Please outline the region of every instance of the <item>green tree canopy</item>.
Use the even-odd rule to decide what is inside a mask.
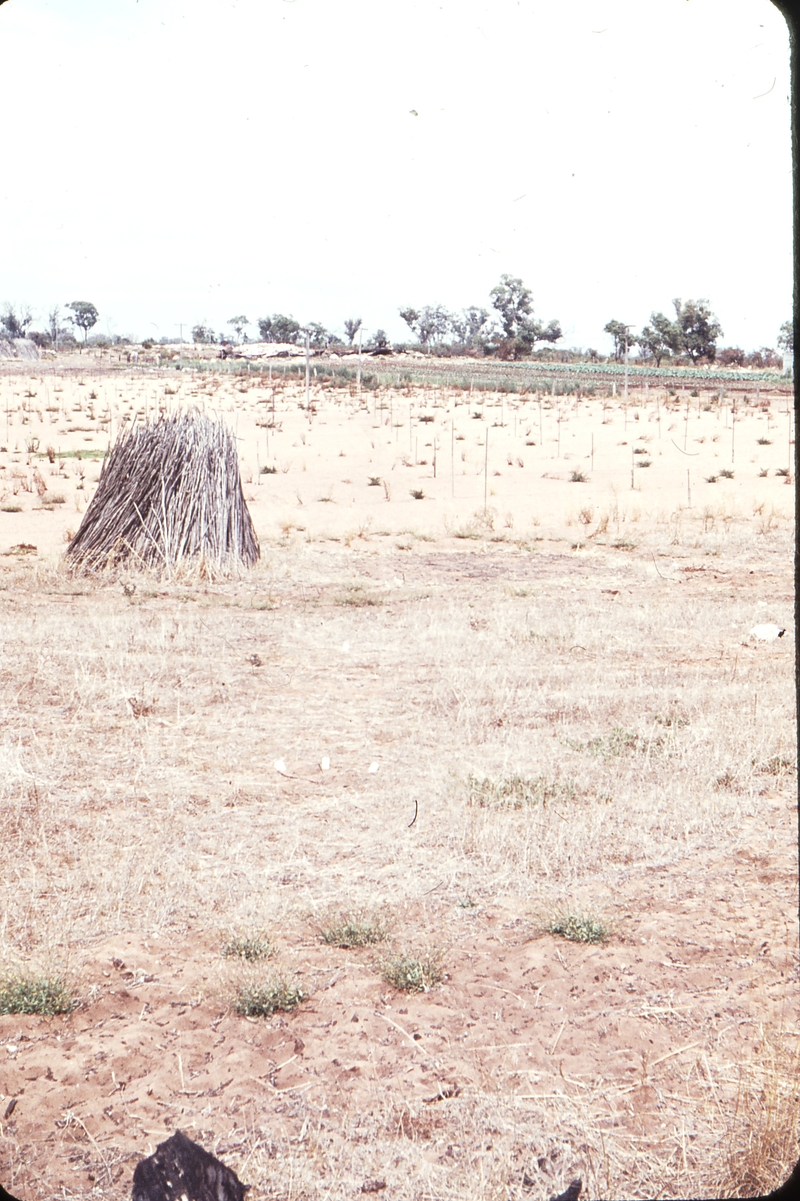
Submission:
[[[533,311],[532,291],[525,286],[521,278],[503,274],[499,283],[491,290],[490,295],[493,307],[499,312],[504,333],[508,339],[516,338]]]
[[[652,312],[649,325],[643,327],[638,339],[639,345],[648,357],[655,358],[658,367],[663,358],[681,354],[683,350],[683,332],[676,322],[672,322],[666,315],[660,312]]]
[[[359,330],[362,326],[362,318],[349,318],[344,320],[344,329],[349,345],[353,345],[354,339]]]
[[[490,293],[493,307],[499,312],[506,341],[504,353],[515,359],[519,353],[531,353],[537,341],[555,342],[563,336],[559,321],[551,320],[547,325],[533,316],[532,292],[524,284],[521,278],[504,274]]]
[[[91,303],[84,301],[70,302],[66,307],[72,310],[73,315],[67,319],[83,331],[84,341],[85,346],[89,330],[94,327],[99,317],[98,309]]]
[[[419,337],[418,324],[420,315],[418,311],[410,307],[398,311],[401,317],[415,336]]]
[[[790,320],[785,322],[781,325],[777,341],[777,346],[789,355],[793,355],[793,322]]]
[[[247,341],[245,330],[250,323],[246,316],[240,315],[228,320],[227,324],[233,328],[237,336],[238,342],[243,342]]]
[[[309,332],[309,346],[317,349],[326,347],[330,339],[330,335],[323,325],[317,322],[310,322],[304,328]]]
[[[722,329],[716,317],[711,311],[707,300],[688,301],[684,302],[676,298],[673,302],[676,314],[676,324],[681,331],[684,353],[688,354],[694,364],[703,357],[712,363],[716,356],[716,339],[722,336]]]
[[[270,317],[262,318],[257,321],[260,336],[263,341],[274,343],[296,344],[301,330],[300,324],[293,317],[280,314],[274,314]]]
[[[28,306],[23,306],[17,309],[9,303],[5,303],[0,318],[0,325],[10,339],[25,338],[27,329],[33,320],[33,316]]]
[[[612,318],[604,327],[604,331],[612,336],[614,340],[614,357],[618,361],[624,358],[626,343],[629,350],[638,343],[639,339],[637,335],[633,333],[632,327]]]

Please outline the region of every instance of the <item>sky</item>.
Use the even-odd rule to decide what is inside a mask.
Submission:
[[[490,306],[489,292],[504,272],[521,277],[532,292],[537,318],[561,321],[564,346],[611,348],[602,327],[613,318],[641,327],[654,309],[670,313],[673,298],[708,299],[723,328],[722,345],[775,346],[780,325],[791,317],[792,249],[789,36],[782,14],[766,0],[447,0],[10,0],[0,6],[0,87],[4,116],[0,146],[0,303],[28,304],[43,324],[50,307],[79,299],[94,302],[101,316],[94,332],[172,338],[202,321],[221,331],[235,314],[247,315],[253,340],[257,319],[279,311],[341,332],[344,318],[361,316],[368,333],[382,327],[395,341],[410,337],[398,311],[409,305]]]

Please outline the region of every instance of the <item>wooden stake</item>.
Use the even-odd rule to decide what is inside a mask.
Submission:
[[[488,451],[489,429],[487,424],[485,431],[485,478],[484,501],[484,516],[487,511],[488,485]]]

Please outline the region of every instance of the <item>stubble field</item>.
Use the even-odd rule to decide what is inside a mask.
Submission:
[[[5,860],[0,952],[4,990],[23,977],[61,980],[76,1006],[64,1015],[0,1015],[0,1181],[20,1199],[127,1197],[135,1163],[178,1127],[220,1156],[264,1199],[342,1198],[369,1191],[391,1198],[546,1199],[580,1176],[586,1197],[753,1194],[781,1182],[798,1155],[796,746],[794,729],[793,511],[791,399],[777,390],[731,401],[717,392],[527,397],[399,387],[370,392],[312,381],[310,412],[302,384],[280,374],[124,373],[118,364],[82,358],[0,376],[1,829]],[[222,415],[240,438],[244,489],[263,549],[259,567],[237,579],[209,581],[185,571],[86,578],[67,574],[61,556],[92,494],[103,452],[124,420],[193,403]],[[267,989],[291,1008],[260,1017],[238,1012],[243,995]],[[768,620],[787,628],[783,639],[757,644],[747,631]],[[571,931],[606,931],[605,942],[572,941],[555,929]],[[426,992],[396,986],[424,966]]]

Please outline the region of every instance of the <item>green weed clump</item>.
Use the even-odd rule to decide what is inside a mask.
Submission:
[[[443,979],[440,954],[435,953],[421,958],[411,955],[397,955],[389,958],[383,963],[381,974],[388,983],[398,990],[408,992],[427,992]]]
[[[649,734],[617,726],[607,735],[598,736],[584,744],[573,744],[574,749],[585,749],[595,756],[607,759],[633,754],[658,755],[665,753],[674,742],[674,730],[685,724],[687,719],[671,716],[655,720],[653,731]],[[659,724],[664,732],[659,734],[654,728]]]
[[[71,1012],[75,1003],[61,977],[19,975],[15,977],[7,978],[0,981],[0,1015],[25,1014],[36,1014],[44,1016],[52,1016]]]
[[[256,937],[239,936],[231,939],[223,946],[222,953],[225,958],[239,958],[251,962],[266,959],[273,953],[273,949],[267,939],[255,936]]]
[[[239,985],[236,992],[235,1010],[238,1015],[251,1017],[268,1016],[277,1011],[286,1012],[291,1011],[306,999],[306,995],[298,984],[283,977],[278,977],[264,982]]]
[[[585,943],[602,943],[608,940],[610,933],[605,924],[592,916],[570,912],[566,912],[553,918],[547,926],[548,933],[560,936],[570,941]]]
[[[388,934],[387,928],[379,918],[372,918],[359,915],[344,914],[320,930],[320,939],[328,945],[347,949],[375,944],[385,940]]]
[[[497,780],[486,777],[481,779],[471,774],[467,779],[468,804],[488,808],[509,808],[518,809],[539,804],[545,805],[550,800],[573,800],[578,793],[573,780],[555,780],[542,776],[528,777],[515,774]]]

